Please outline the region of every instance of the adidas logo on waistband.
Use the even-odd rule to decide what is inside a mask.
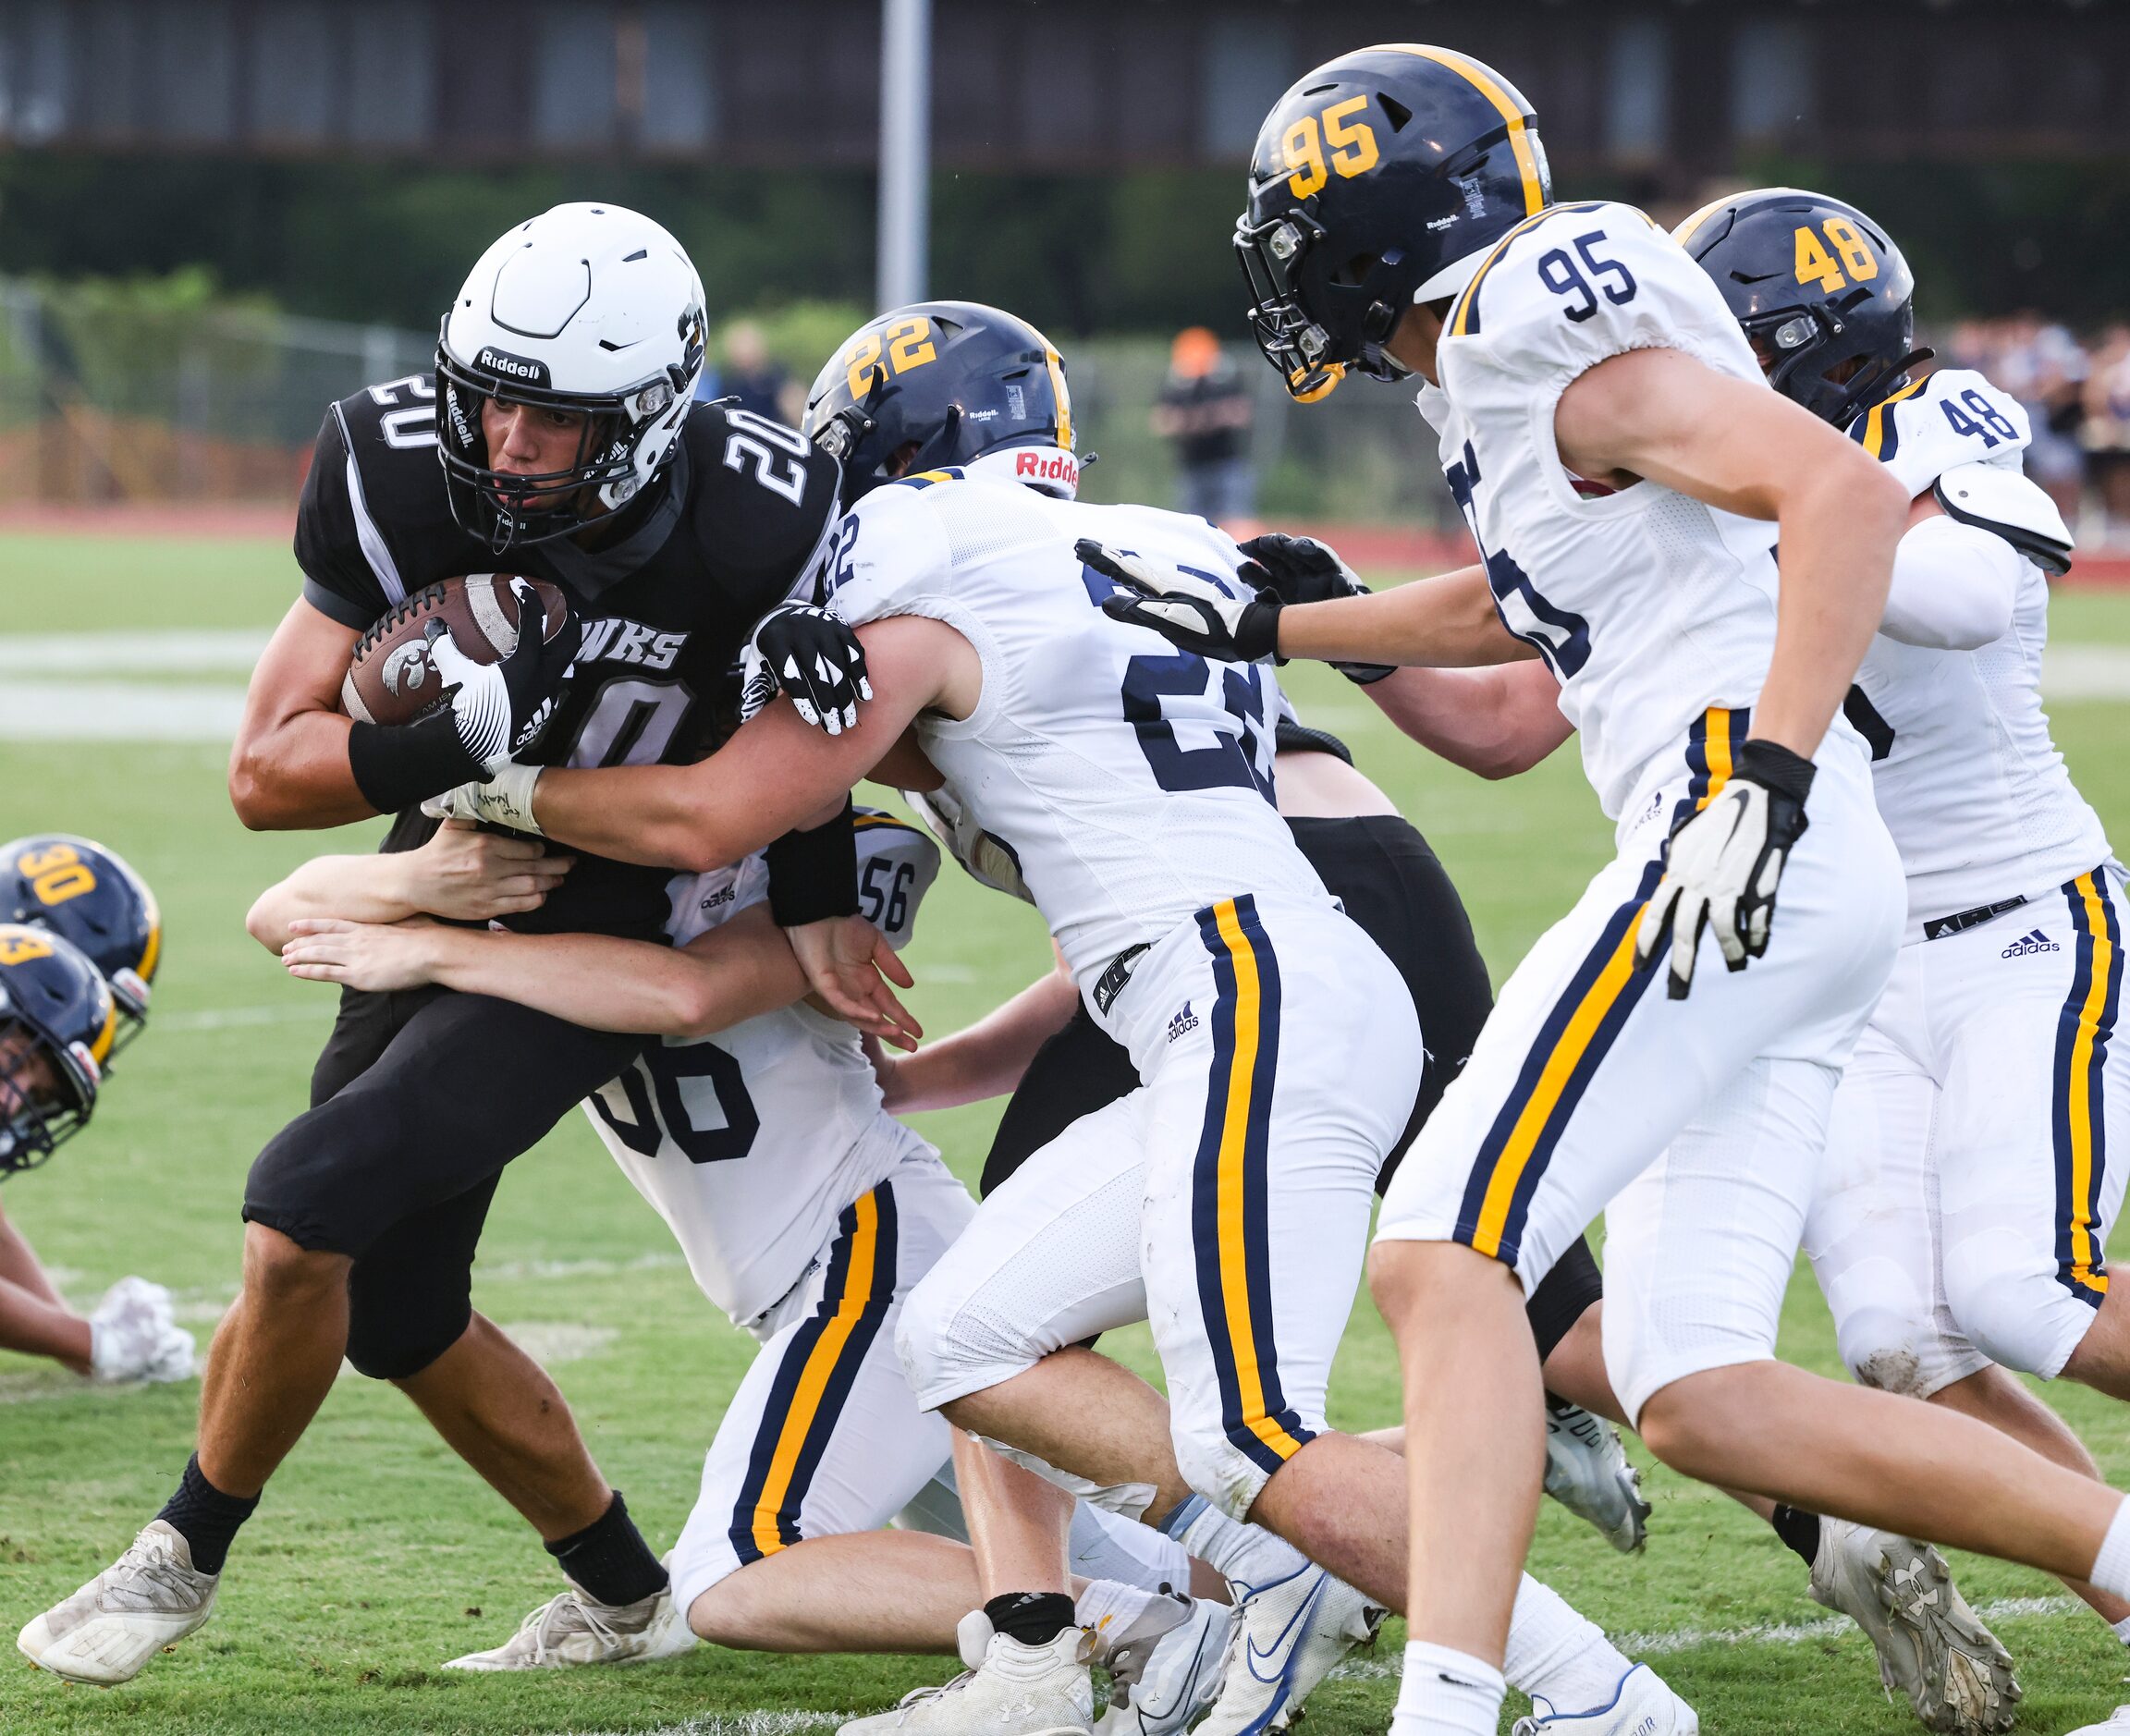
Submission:
[[[1167,1030],[1167,1041],[1172,1043],[1180,1037],[1198,1028],[1200,1021],[1192,1009],[1190,1002],[1186,1001],[1181,1009],[1171,1018]]]
[[[2053,953],[2061,950],[2060,945],[2047,937],[2043,932],[2038,928],[2004,948],[2000,956],[2007,959],[2042,953]]]

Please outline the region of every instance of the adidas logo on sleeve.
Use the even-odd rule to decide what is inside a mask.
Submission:
[[[2053,953],[2061,950],[2060,944],[2050,939],[2040,929],[2037,928],[2011,944],[2002,950],[2001,957],[2008,959],[2043,953]]]
[[[1198,1028],[1200,1022],[1187,999],[1181,1010],[1173,1016],[1168,1026],[1166,1042],[1172,1043],[1181,1036]]]

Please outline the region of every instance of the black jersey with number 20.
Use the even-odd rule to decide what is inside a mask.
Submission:
[[[622,509],[592,548],[568,537],[497,555],[454,521],[435,449],[434,378],[423,373],[369,387],[330,407],[301,500],[294,546],[308,602],[339,623],[360,630],[413,592],[445,578],[503,569],[558,584],[582,620],[583,640],[552,721],[529,757],[542,764],[578,766],[692,763],[716,745],[716,701],[755,620],[788,595],[812,595],[827,532],[838,520],[839,466],[794,430],[735,407],[704,403],[693,409],[667,471],[645,500]],[[577,865],[544,908],[511,923],[521,929],[663,935],[669,873],[579,853]],[[398,817],[384,848],[413,849],[435,824],[409,813]]]

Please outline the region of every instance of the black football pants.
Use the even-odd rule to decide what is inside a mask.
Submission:
[[[418,1373],[456,1342],[471,1320],[471,1267],[484,1217],[504,1168],[549,1131],[575,1104],[627,1069],[644,1039],[588,1030],[511,1002],[433,987],[387,995],[344,989],[338,1019],[312,1074],[312,1106],[270,1141],[249,1172],[243,1218],[281,1231],[304,1249],[351,1254],[349,1358],[366,1375],[395,1380]]]

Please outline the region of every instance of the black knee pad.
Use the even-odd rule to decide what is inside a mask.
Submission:
[[[1549,1357],[1584,1314],[1602,1297],[1602,1276],[1585,1239],[1579,1237],[1559,1258],[1526,1302],[1526,1311],[1542,1362]]]
[[[471,1269],[420,1272],[398,1267],[366,1273],[366,1262],[358,1262],[350,1272],[348,1359],[359,1373],[376,1380],[401,1380],[421,1373],[458,1341],[471,1324]]]

